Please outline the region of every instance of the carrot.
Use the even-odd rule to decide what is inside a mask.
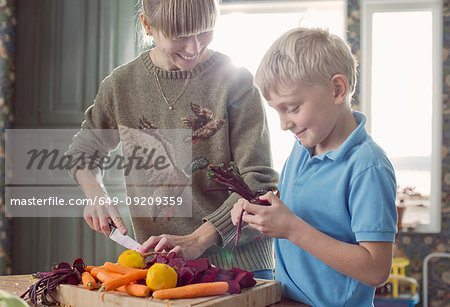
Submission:
[[[141,269],[132,268],[128,267],[122,266],[121,265],[109,262],[105,262],[103,267],[113,272],[124,274],[131,273],[129,272],[141,271]]]
[[[112,279],[122,276],[122,274],[119,274],[114,272],[110,272],[100,271],[97,275],[97,279],[103,283]]]
[[[157,299],[174,299],[189,298],[205,296],[224,294],[228,291],[229,286],[227,282],[206,282],[202,283],[192,284],[184,286],[166,289],[157,290],[153,292],[153,297]]]
[[[144,269],[134,269],[136,270],[110,280],[103,283],[101,289],[100,287],[99,292],[104,291],[110,291],[114,290],[123,285],[125,285],[133,281],[134,281],[146,278],[146,277],[148,270]]]
[[[89,290],[95,289],[97,286],[96,280],[94,278],[89,272],[86,271],[82,273],[82,282],[85,288]]]
[[[145,285],[139,284],[129,284],[117,288],[116,290],[120,292],[126,293],[129,295],[140,297],[148,297],[150,294],[150,288]]]
[[[91,274],[94,278],[98,279],[97,276],[99,272],[104,272],[110,274],[110,273],[114,273],[114,272],[109,270],[104,267],[95,267],[97,268],[93,268],[90,273],[91,273]]]
[[[96,267],[97,266],[86,266],[85,269],[85,271],[91,272],[92,269]]]

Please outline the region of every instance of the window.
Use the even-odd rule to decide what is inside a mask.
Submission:
[[[234,63],[239,66],[246,66],[254,75],[263,56],[269,47],[280,35],[288,30],[298,26],[327,28],[330,32],[345,38],[345,1],[296,1],[284,2],[274,1],[235,3],[224,4],[220,6],[221,15],[215,28],[215,37],[210,47],[231,57]],[[271,137],[272,153],[275,169],[280,172],[286,159],[292,148],[294,139],[291,133],[281,130],[277,113],[265,104]]]
[[[440,232],[441,189],[442,99],[442,2],[437,0],[423,0],[385,1],[361,0],[361,109],[368,117],[368,129],[374,139],[386,152],[394,166],[399,187],[398,206],[404,207],[403,224],[412,228],[419,232]]]

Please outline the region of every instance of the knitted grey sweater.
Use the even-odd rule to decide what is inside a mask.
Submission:
[[[93,105],[87,109],[81,131],[74,137],[73,142],[67,154],[75,156],[81,153],[92,153],[97,150],[106,154],[120,143],[120,137],[111,141],[106,145],[93,139],[92,135],[82,131],[86,129],[116,129],[123,127],[137,129],[142,128],[143,121],[148,125],[162,129],[184,129],[188,128],[182,118],[197,118],[193,106],[211,114],[217,119],[223,119],[220,125],[194,140],[192,147],[191,179],[192,187],[192,217],[156,218],[156,219],[132,216],[133,227],[136,238],[141,244],[152,235],[169,234],[183,235],[190,234],[204,222],[209,221],[216,229],[222,238],[216,244],[205,251],[202,257],[206,257],[216,266],[228,269],[234,266],[250,271],[274,268],[273,239],[266,237],[262,238],[260,233],[248,228],[244,229],[239,247],[232,251],[233,242],[231,242],[236,231],[230,217],[230,210],[240,196],[221,191],[213,192],[204,192],[218,185],[207,180],[207,165],[231,161],[235,161],[247,184],[254,190],[275,190],[279,175],[271,168],[271,158],[268,127],[259,91],[253,84],[253,77],[246,69],[234,67],[229,58],[210,49],[205,60],[190,71],[166,71],[155,67],[149,56],[149,52],[144,52],[134,60],[117,68],[102,82]],[[189,75],[190,79],[183,94],[175,105],[173,110],[169,110],[158,89],[154,74],[156,73],[164,93],[168,97],[177,97]],[[134,192],[127,188],[128,196],[132,196]],[[100,171],[103,164],[98,163]]]

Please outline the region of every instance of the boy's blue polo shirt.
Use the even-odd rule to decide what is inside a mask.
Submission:
[[[279,186],[282,201],[298,216],[320,231],[340,241],[356,244],[360,241],[395,241],[397,218],[395,202],[396,192],[396,181],[393,168],[382,149],[375,143],[365,130],[366,117],[355,110],[353,114],[358,126],[341,146],[336,150],[311,157],[312,148],[305,148],[297,140],[282,170]],[[275,239],[276,267],[275,278],[282,283],[282,296],[314,306],[372,306],[375,289],[336,271],[301,248],[286,239]]]

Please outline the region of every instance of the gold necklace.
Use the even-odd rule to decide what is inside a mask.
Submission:
[[[189,73],[185,81],[183,87],[177,97],[173,98],[168,98],[164,93],[160,84],[160,82],[156,72],[156,66],[154,69],[154,74],[155,82],[160,93],[162,97],[168,106],[168,110],[173,110],[175,105],[184,93],[186,89],[190,79]]]
[[[177,97],[173,98],[168,98],[164,93],[161,86],[158,76],[157,76],[155,59],[152,58],[152,54],[154,58],[156,55],[152,53],[154,52],[149,52],[149,56],[152,61],[154,66],[153,73],[158,90],[167,105],[169,110],[173,110],[175,105],[180,98],[184,93],[186,89],[189,82],[190,77],[189,73],[180,92]]]

